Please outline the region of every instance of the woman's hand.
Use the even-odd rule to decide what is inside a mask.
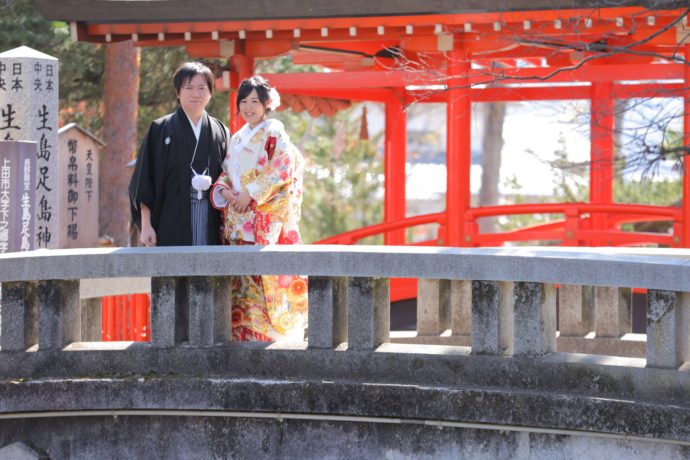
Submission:
[[[220,193],[222,197],[226,200],[226,208],[229,207],[234,206],[236,200],[237,194],[238,193],[228,188],[222,188]]]
[[[250,195],[246,191],[242,191],[237,194],[235,198],[234,205],[233,207],[235,211],[240,212],[244,212],[248,209],[252,199]]]

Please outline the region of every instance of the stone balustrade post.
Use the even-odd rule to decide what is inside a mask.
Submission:
[[[232,319],[231,290],[232,276],[219,276],[217,277],[212,277],[213,307],[213,337],[215,343],[232,342]]]
[[[29,282],[6,282],[1,285],[0,302],[0,348],[4,351],[23,351],[37,343],[38,339],[37,329],[38,307],[36,284]]]
[[[450,280],[425,279],[421,278],[418,281],[417,310],[417,331],[418,335],[439,335],[450,327],[450,318],[451,284]]]
[[[389,341],[390,325],[389,278],[351,277],[348,281],[347,291],[348,313],[348,348],[355,350],[373,350],[381,344]]]
[[[189,345],[197,347],[210,346],[214,344],[214,320],[215,316],[214,305],[214,296],[211,277],[206,277],[197,276],[193,277],[189,277],[189,297],[187,301],[188,311],[188,335]],[[227,324],[227,328],[231,328],[231,324]]]
[[[309,331],[308,336],[308,348],[333,349],[341,343],[347,341],[348,314],[347,310],[348,300],[348,277],[320,277],[309,277],[308,288],[309,309],[308,314]]]
[[[176,343],[176,322],[177,286],[179,278],[171,277],[152,277],[151,282],[151,304],[150,306],[151,344],[156,347],[173,347]]]
[[[690,358],[690,336],[688,332],[690,328],[690,292],[680,292],[653,290],[649,290],[647,296],[647,367],[677,368]]]
[[[102,337],[102,302],[101,298],[89,298],[81,300],[81,335],[82,341],[87,341],[91,342],[96,341],[101,341]]]
[[[465,280],[452,280],[450,283],[450,299],[451,321],[452,335],[470,335],[472,330],[472,315],[471,311],[472,299],[472,282]]]
[[[594,314],[594,286],[589,286],[571,285],[561,284],[558,291],[559,309],[559,328],[561,336],[566,336],[581,337],[594,330],[593,324]]]
[[[595,288],[594,298],[595,312],[595,329],[596,337],[605,337],[618,338],[632,330],[632,317],[631,306],[632,298],[630,288],[622,288],[602,286]]]
[[[478,354],[505,355],[511,355],[514,349],[513,342],[514,325],[513,320],[513,282],[482,281],[472,281],[472,352]]]
[[[39,349],[43,350],[48,349],[62,348],[71,343],[81,341],[81,307],[79,295],[79,280],[46,280],[38,282],[39,337],[38,335]]]
[[[554,285],[528,282],[516,282],[514,286],[514,348],[515,354],[530,355],[537,355],[556,352],[556,291]]]

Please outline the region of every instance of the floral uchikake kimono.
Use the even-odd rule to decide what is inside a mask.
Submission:
[[[299,229],[301,210],[304,160],[301,154],[291,142],[280,121],[271,119],[263,122],[252,129],[247,124],[233,135],[227,155],[222,165],[223,171],[212,189],[211,198],[214,208],[224,211],[223,239],[232,245],[253,244],[302,244]],[[291,275],[274,276],[233,276],[232,289],[232,326],[233,340],[249,341],[302,340],[307,321],[307,278]],[[223,188],[248,192],[252,198],[249,210],[243,214],[225,207],[227,202],[220,193]]]

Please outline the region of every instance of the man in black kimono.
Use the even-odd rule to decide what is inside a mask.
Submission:
[[[153,121],[141,145],[129,188],[133,222],[141,231],[140,242],[146,246],[179,246],[220,244],[221,215],[210,204],[208,197],[209,187],[217,178],[221,171],[221,165],[227,151],[228,131],[220,121],[208,115],[205,110],[212,94],[214,78],[209,68],[199,63],[185,63],[178,68],[173,79],[179,106],[175,112]]]

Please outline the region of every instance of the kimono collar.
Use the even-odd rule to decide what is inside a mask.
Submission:
[[[202,128],[206,115],[207,115],[205,110],[200,117],[198,123],[195,125],[193,121],[185,111],[185,114],[188,119],[193,131],[197,141],[198,142],[199,140]]]
[[[240,151],[244,149],[256,134],[260,130],[266,125],[267,121],[268,120],[264,120],[253,128],[254,129],[250,128],[248,124],[244,125],[237,134],[238,134],[239,139],[238,147]]]

